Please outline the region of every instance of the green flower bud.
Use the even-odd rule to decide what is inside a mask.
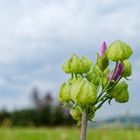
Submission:
[[[60,88],[59,95],[58,99],[63,102],[69,102],[70,100],[70,90],[71,86],[69,84],[65,83],[64,82]]]
[[[115,97],[115,101],[120,103],[124,103],[128,102],[129,98],[129,94],[127,90],[123,90],[121,94],[118,96],[117,97],[116,99]]]
[[[92,62],[88,57],[84,56],[81,58],[81,60],[83,67],[83,72],[88,73],[86,72],[90,71],[91,67],[93,63]]]
[[[122,76],[127,77],[129,77],[132,73],[132,67],[131,63],[127,60],[123,61],[124,70],[123,68]]]
[[[92,61],[88,58],[84,56],[83,56],[81,60],[80,57],[75,54],[73,54],[73,56],[67,60],[66,61],[62,66],[63,71],[66,73],[73,73],[77,74],[86,73],[90,70],[92,65]]]
[[[128,101],[129,99],[128,86],[125,82],[122,82],[118,84],[110,91],[109,95],[110,94],[114,99],[115,97],[115,101],[121,103],[129,102]]]
[[[97,64],[102,71],[104,71],[107,67],[109,65],[109,61],[107,57],[106,52],[103,56],[102,58],[98,53],[97,56]]]
[[[93,68],[94,69],[92,69],[94,74],[98,74],[102,75],[102,72],[97,64],[95,64]]]
[[[90,82],[94,84],[96,86],[98,86],[100,83],[101,78],[100,75],[93,75],[91,81]]]
[[[82,78],[78,78],[72,85],[71,87],[70,94],[71,100],[75,102],[76,103],[78,103],[77,95],[79,94],[80,90],[80,89],[83,85],[83,79]]]
[[[73,54],[72,57],[67,60],[66,61],[62,66],[63,71],[66,73],[81,73],[83,69],[80,57],[79,57],[75,54]]]
[[[90,104],[95,102],[97,97],[96,87],[90,82],[81,78],[78,79],[72,84],[70,92],[71,99],[76,103],[83,104]]]
[[[133,53],[133,51],[130,47],[130,46],[123,42],[119,40],[118,40],[114,42],[109,46],[109,47],[107,51],[107,55],[108,59],[112,60],[113,61],[122,61],[128,59]]]
[[[97,64],[95,64],[91,71],[87,73],[86,77],[88,80],[89,81],[95,85],[98,86],[100,82],[102,73],[100,69]]]
[[[98,86],[100,82],[101,77],[100,76],[99,74],[88,73],[86,76],[86,77],[88,80],[89,81],[95,85],[96,86]]]
[[[72,108],[70,109],[70,113],[74,120],[81,121],[82,119],[82,115],[80,109],[77,107]]]

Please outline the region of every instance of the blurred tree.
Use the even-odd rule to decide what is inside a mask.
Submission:
[[[41,105],[40,97],[39,96],[39,91],[37,87],[35,87],[34,89],[33,87],[32,96],[32,100],[35,106],[35,107],[39,109]]]
[[[32,91],[32,97],[31,95],[34,108],[29,108],[18,110],[11,112],[5,111],[7,110],[0,111],[0,125],[5,126],[47,126],[66,125],[73,125],[74,123],[74,122],[69,113],[68,114],[69,110],[64,108],[62,104],[58,103],[57,102],[52,96],[52,93],[49,91],[46,92],[44,96],[42,96],[38,88],[36,86]]]

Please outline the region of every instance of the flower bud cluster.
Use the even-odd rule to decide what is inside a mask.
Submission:
[[[69,104],[71,117],[72,116],[80,125],[82,118],[82,111],[86,111],[88,120],[90,121],[94,118],[96,110],[97,111],[101,106],[102,108],[103,103],[108,100],[110,102],[113,98],[116,102],[121,103],[123,103],[128,102],[129,98],[128,86],[126,82],[124,80],[131,76],[132,72],[132,66],[130,62],[128,60],[133,53],[133,52],[129,45],[119,40],[113,42],[108,48],[106,42],[103,42],[99,51],[99,53],[97,53],[97,59],[95,64],[93,64],[91,60],[88,57],[84,56],[80,58],[80,57],[75,54],[74,54],[67,60],[65,62],[62,66],[63,71],[68,74],[72,74],[69,80],[61,85],[58,98],[62,102]],[[110,61],[116,62],[116,66],[115,66],[112,71],[109,66]]]

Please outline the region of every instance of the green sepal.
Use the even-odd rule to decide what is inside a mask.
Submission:
[[[124,61],[123,62],[123,67],[124,67],[123,71],[121,75],[124,77],[128,77],[131,76],[132,72],[132,67],[131,63],[127,60],[126,60]]]
[[[129,58],[133,53],[133,51],[130,46],[123,42],[119,40],[114,41],[108,48],[107,51],[107,55],[108,59],[113,60],[111,61],[116,61],[116,62],[125,60]]]
[[[65,61],[65,62],[62,66],[63,71],[66,73],[81,73],[83,68],[82,65],[80,57],[75,54],[73,54],[69,59]]]
[[[88,81],[90,81],[92,83],[96,86],[98,86],[99,85],[101,80],[102,72],[98,66],[99,65],[95,64],[91,71],[87,73],[86,77]]]
[[[107,67],[109,64],[109,60],[106,54],[106,52],[103,56],[102,58],[97,52],[97,64],[102,71],[104,71]]]
[[[109,93],[114,99],[115,97],[115,101],[121,103],[129,102],[128,101],[129,99],[128,86],[125,82],[120,82],[122,83],[118,83]]]
[[[83,68],[83,73],[88,73],[86,72],[90,71],[91,67],[93,63],[92,62],[88,57],[84,56],[81,58],[81,60]]]
[[[59,96],[58,97],[59,101],[64,102],[70,102],[70,90],[71,86],[67,83],[63,83],[60,88],[59,92]]]
[[[79,78],[72,84],[71,88],[70,93],[71,100],[75,102],[76,103],[84,105],[87,104],[91,104],[95,102],[97,98],[97,91],[95,85],[94,85],[90,82],[86,80],[83,79],[83,78]]]
[[[76,125],[80,125],[82,118],[82,114],[79,108],[78,107],[78,106],[75,107],[70,109],[70,113],[74,120],[78,121],[78,124]]]

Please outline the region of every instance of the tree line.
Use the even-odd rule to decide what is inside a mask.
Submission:
[[[74,121],[72,118],[69,113],[69,110],[64,108],[62,104],[55,101],[53,97],[52,98],[52,93],[48,92],[42,97],[40,94],[40,93],[37,88],[34,88],[32,94],[32,101],[34,106],[31,108],[27,108],[19,110],[11,111],[4,110],[0,111],[0,125],[2,126],[6,126],[10,127],[15,126],[33,126],[37,127],[44,126],[55,126],[66,125],[70,126],[76,123]]]

